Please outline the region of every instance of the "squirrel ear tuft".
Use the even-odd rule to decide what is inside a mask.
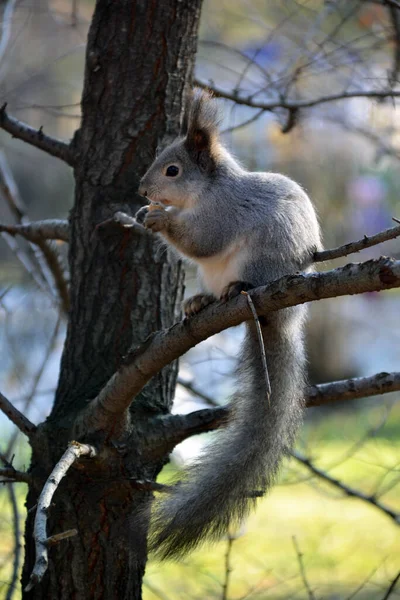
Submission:
[[[211,94],[199,89],[194,89],[189,108],[187,122],[187,129],[185,145],[189,153],[195,162],[199,163],[201,168],[210,170],[214,168],[218,153],[219,120],[220,122],[218,107]]]

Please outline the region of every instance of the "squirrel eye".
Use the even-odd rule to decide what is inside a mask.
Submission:
[[[172,165],[168,167],[166,171],[166,176],[170,177],[174,177],[178,175],[179,173],[179,169],[177,166],[173,165]]]

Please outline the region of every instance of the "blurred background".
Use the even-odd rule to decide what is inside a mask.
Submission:
[[[222,97],[224,140],[230,149],[249,169],[279,171],[295,179],[307,190],[318,210],[326,249],[393,227],[392,217],[400,217],[400,151],[398,99],[390,94],[400,78],[400,3],[357,1],[204,0],[195,78],[235,99],[247,99],[241,104]],[[288,460],[277,486],[243,527],[214,547],[199,551],[179,564],[148,564],[144,594],[146,600],[278,598],[383,599],[400,568],[399,516],[400,512],[400,393],[393,394],[307,410],[306,421],[296,448],[303,461]],[[60,139],[70,139],[79,125],[86,36],[94,4],[92,0],[0,0],[0,106],[6,101],[8,113]],[[0,389],[36,424],[48,415],[57,381],[66,324],[46,278],[37,276],[38,253],[28,243],[4,234],[0,240]],[[308,328],[309,378],[314,383],[400,370],[399,291],[388,292],[328,300],[311,306]],[[0,223],[13,223],[21,219],[66,218],[73,201],[73,177],[69,166],[0,131]],[[233,371],[242,328],[221,333],[196,347],[182,359],[174,411],[188,412],[206,405],[226,402],[234,386]],[[0,596],[19,598],[19,588],[9,588],[15,547],[14,523],[19,522],[17,538],[22,545],[24,485],[0,487]],[[0,414],[0,451],[20,468],[29,466],[28,448],[5,417]],[[162,476],[166,481],[183,462],[192,459],[208,439],[204,436],[188,440],[176,450],[174,462]],[[351,260],[365,260],[382,254],[400,258],[400,241],[395,240],[367,250]],[[188,268],[186,282],[188,296],[196,289],[195,273]],[[19,209],[7,199],[11,187]],[[347,263],[342,258],[321,269]],[[67,249],[59,243],[65,266]],[[300,110],[283,108],[288,100]],[[400,589],[390,591],[391,597],[400,597]]]

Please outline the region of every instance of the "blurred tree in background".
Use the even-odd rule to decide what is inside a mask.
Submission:
[[[224,108],[225,142],[249,169],[285,172],[306,188],[318,209],[327,249],[391,228],[391,217],[399,217],[400,157],[397,105],[400,94],[400,2],[347,0],[260,1],[236,0],[150,3],[143,0],[35,0],[4,0],[0,2],[0,128],[0,156],[1,289],[0,293],[1,407],[14,423],[1,419],[2,479],[7,482],[1,491],[0,585],[6,598],[18,597],[48,546],[49,564],[42,581],[23,593],[23,598],[140,598],[146,555],[147,516],[143,514],[139,528],[132,517],[157,489],[154,482],[173,447],[187,438],[175,454],[178,463],[196,453],[204,440],[191,435],[218,426],[218,412],[231,393],[233,364],[242,329],[225,331],[195,347],[181,360],[179,376],[171,357],[147,375],[154,375],[145,387],[127,372],[137,357],[129,351],[143,343],[149,334],[177,322],[183,290],[183,267],[130,222],[141,202],[135,193],[139,179],[159,149],[178,134],[185,94],[192,83],[212,89]],[[319,398],[323,406],[308,409],[307,421],[298,446],[277,487],[240,532],[178,564],[149,565],[144,583],[145,598],[345,598],[370,599],[395,597],[399,565],[399,391],[398,291],[330,299],[312,305],[309,327],[310,381],[316,383],[359,376],[359,380],[309,390],[309,404]],[[73,464],[52,498],[43,545],[32,535],[38,498],[51,471],[65,451]],[[398,259],[398,241],[363,250],[362,261],[386,253]],[[29,487],[22,589],[18,582],[22,562],[21,541],[26,483]],[[123,390],[128,400],[110,415],[113,397]],[[168,415],[177,380],[174,411],[188,414],[187,420]],[[188,296],[196,287],[190,267],[185,278]],[[200,407],[208,416],[201,426],[192,419]],[[385,277],[384,287],[400,287],[399,281]],[[77,438],[86,444],[68,449],[68,442]],[[67,539],[53,538],[67,531]]]

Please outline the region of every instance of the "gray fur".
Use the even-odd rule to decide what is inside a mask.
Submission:
[[[271,173],[251,173],[242,168],[220,143],[217,131],[217,112],[213,100],[207,95],[197,92],[189,117],[187,136],[176,141],[158,157],[144,177],[139,192],[162,204],[158,210],[147,212],[144,225],[158,232],[182,254],[197,262],[204,289],[218,297],[223,291],[225,273],[235,272],[235,279],[251,283],[255,287],[299,270],[310,270],[313,250],[321,248],[319,228],[314,209],[307,195],[296,183],[283,175]],[[273,482],[283,456],[293,443],[302,415],[304,387],[304,352],[303,331],[306,309],[300,306],[269,314],[263,321],[263,334],[271,387],[270,404],[267,400],[259,345],[253,322],[247,323],[247,332],[238,367],[238,389],[232,401],[232,416],[228,425],[194,465],[187,469],[182,481],[174,487],[172,493],[162,497],[154,503],[149,547],[161,558],[181,556],[206,539],[217,539],[231,527],[245,518],[255,503],[255,492],[266,491]],[[164,174],[169,164],[180,168],[178,177],[168,177]],[[214,263],[217,270],[226,264],[226,270],[213,276]]]

